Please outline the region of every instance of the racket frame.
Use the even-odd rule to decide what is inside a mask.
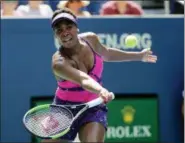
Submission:
[[[69,112],[71,112],[72,116],[73,115],[71,111],[65,107],[66,106],[61,105],[51,104],[45,104],[43,105],[39,105],[35,107],[34,107],[26,112],[23,118],[23,123],[27,130],[32,134],[33,134],[38,137],[45,139],[56,139],[64,135],[68,132],[69,132],[70,128],[70,126],[62,131],[61,133],[51,136],[45,137],[34,134],[31,130],[27,127],[25,121],[26,123],[26,119],[27,115],[38,110],[44,109],[45,108],[49,108],[51,106],[57,106],[66,108]],[[75,120],[72,120],[71,123],[72,125],[72,122]],[[74,119],[74,116],[73,117]]]
[[[38,137],[46,139],[56,139],[64,135],[69,132],[70,129],[73,122],[84,112],[88,109],[94,107],[103,103],[105,101],[100,97],[97,98],[89,102],[81,104],[71,105],[64,105],[48,104],[40,105],[35,107],[31,109],[26,112],[23,118],[23,123],[28,131]],[[26,125],[26,119],[27,115],[31,113],[32,112],[43,109],[44,108],[49,108],[51,106],[55,106],[62,107],[66,108],[73,116],[73,113],[67,108],[65,107],[76,108],[78,106],[85,106],[74,116],[73,117],[73,118],[69,127],[64,130],[60,133],[52,136],[44,137],[40,136],[35,134],[31,131],[29,129]],[[116,98],[115,97],[113,93],[112,95],[112,99]]]

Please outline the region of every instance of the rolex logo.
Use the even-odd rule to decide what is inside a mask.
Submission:
[[[127,123],[128,124],[132,123],[134,119],[135,110],[132,106],[128,105],[127,106],[123,106],[125,107],[121,110],[123,122]]]

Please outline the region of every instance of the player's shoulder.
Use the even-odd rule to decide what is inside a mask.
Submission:
[[[92,41],[97,40],[98,37],[96,33],[92,32],[87,32],[83,33],[80,33],[79,36],[80,37],[88,41]]]
[[[96,33],[92,32],[83,32],[85,33],[80,33],[79,36],[83,38],[88,38],[89,36],[89,38],[97,36],[96,35]]]

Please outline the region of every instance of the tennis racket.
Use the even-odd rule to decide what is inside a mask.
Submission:
[[[36,136],[46,139],[56,139],[64,135],[69,131],[72,124],[83,112],[90,108],[94,107],[103,103],[105,101],[100,97],[88,102],[83,104],[73,105],[64,105],[46,104],[37,106],[31,109],[26,112],[23,118],[23,122],[26,128],[30,132]],[[77,110],[78,112],[74,115],[73,116],[72,110],[74,110],[75,109],[79,109]],[[112,92],[112,99],[114,99],[114,95]]]

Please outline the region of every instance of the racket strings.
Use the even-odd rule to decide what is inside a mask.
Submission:
[[[58,107],[54,106],[54,107],[51,106],[50,108],[38,111],[31,114],[27,116],[26,121],[26,125],[30,131],[36,134],[41,137],[46,137],[50,136],[55,135],[63,131],[68,128],[71,124],[73,119],[73,114],[67,108],[63,107]]]

